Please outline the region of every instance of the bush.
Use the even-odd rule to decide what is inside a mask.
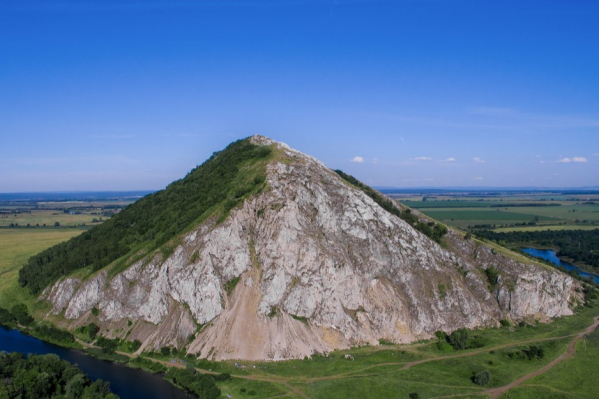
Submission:
[[[494,290],[498,282],[499,278],[499,274],[495,266],[491,265],[486,269],[484,271],[489,283],[489,290],[492,291]]]
[[[16,320],[12,313],[5,309],[1,308],[0,309],[0,325],[9,326],[7,327],[13,326],[16,321]]]
[[[19,303],[13,306],[11,310],[12,315],[16,319],[19,324],[24,326],[28,326],[33,323],[34,319],[29,315],[27,305]]]
[[[135,340],[129,343],[129,349],[131,352],[135,352],[140,348],[142,344],[140,340],[136,339]]]
[[[160,349],[160,353],[164,356],[169,356],[171,353],[171,348],[169,347],[161,347]]]
[[[473,380],[474,383],[480,386],[485,386],[489,384],[491,380],[491,373],[487,370],[485,370],[474,375]]]
[[[542,359],[544,356],[544,349],[543,347],[535,346],[531,346],[527,349],[521,351],[526,355],[529,360],[538,359]]]
[[[99,309],[97,307],[93,307],[91,310],[92,315],[97,317],[98,315],[99,317]]]
[[[102,336],[99,336],[96,341],[95,344],[101,348],[103,353],[108,353],[106,354],[114,353],[114,352],[118,346],[120,341],[119,339],[109,339]]]
[[[462,350],[467,348],[470,334],[468,329],[464,328],[459,328],[461,329],[456,330],[449,335],[449,342],[452,347],[457,350]]]
[[[92,322],[88,324],[87,329],[88,335],[89,337],[92,341],[96,339],[97,333],[98,333],[100,329],[97,324],[96,324]]]
[[[506,327],[511,327],[511,322],[507,319],[502,319],[500,322],[501,326]]]

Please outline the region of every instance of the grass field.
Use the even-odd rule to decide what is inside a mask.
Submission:
[[[63,229],[0,229],[0,307],[9,308],[15,303],[19,301],[29,302],[31,299],[25,290],[22,290],[17,284],[19,268],[26,262],[29,257],[49,247],[66,240],[81,233],[84,230],[71,228]]]
[[[53,226],[57,221],[62,226],[79,226],[83,224],[90,225],[94,225],[91,220],[95,219],[99,220],[101,216],[88,214],[70,214],[55,210],[31,210],[31,213],[27,213],[3,215],[0,216],[0,226],[5,227],[11,224],[17,224],[20,226],[33,226],[40,225]]]
[[[439,197],[435,200],[419,201],[414,198],[400,201],[404,204],[417,209],[424,214],[432,218],[461,229],[484,225],[494,225],[498,231],[519,231],[562,230],[578,229],[583,230],[599,228],[599,204],[586,203],[590,200],[595,200],[596,195],[591,198],[579,196],[535,196],[531,194],[525,201],[518,195],[494,198],[468,199],[458,199],[450,197]],[[525,206],[532,203],[545,204],[557,204],[560,206]]]

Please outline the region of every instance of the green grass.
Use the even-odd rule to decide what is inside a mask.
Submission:
[[[29,223],[32,227],[39,223],[39,226],[53,226],[57,221],[62,226],[78,226],[84,224],[92,226],[99,223],[92,223],[92,219],[99,219],[101,217],[105,220],[107,217],[97,215],[83,214],[73,215],[57,210],[31,210],[31,213],[26,213],[10,215],[3,215],[0,219],[0,227],[4,226],[4,227],[8,226],[12,223],[17,223],[21,226],[25,226]]]
[[[510,208],[510,212],[525,214],[535,214],[541,216],[557,218],[570,221],[580,220],[599,221],[599,205],[581,205],[571,204],[558,207],[532,207]]]
[[[577,343],[575,356],[557,365],[549,371],[530,380],[526,381],[526,385],[534,385],[534,387],[518,388],[507,393],[502,398],[525,398],[542,397],[540,396],[532,396],[535,392],[544,391],[551,391],[554,395],[556,391],[565,398],[576,397],[590,398],[599,396],[597,390],[597,382],[599,378],[599,333],[597,330]],[[551,396],[554,397],[563,397],[561,396]]]
[[[72,237],[81,234],[83,229],[0,229],[0,307],[9,308],[15,303],[22,302],[32,305],[36,304],[35,298],[30,295],[28,291],[21,289],[18,285],[18,271],[28,258],[45,249]]]

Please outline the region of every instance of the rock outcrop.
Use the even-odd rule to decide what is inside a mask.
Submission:
[[[267,189],[247,199],[220,222],[214,217],[182,235],[173,252],[165,259],[158,253],[151,254],[113,276],[105,269],[86,279],[63,278],[41,296],[52,304],[54,314],[63,316],[72,328],[92,320],[91,309],[97,307],[103,334],[143,340],[144,348],[157,348],[165,345],[186,346],[188,351],[203,357],[217,359],[273,359],[302,358],[311,354],[366,344],[377,345],[380,339],[401,343],[432,337],[435,331],[494,326],[503,318],[518,320],[529,316],[544,319],[572,314],[570,304],[581,299],[576,281],[557,270],[520,261],[451,230],[445,237],[446,249],[382,208],[363,192],[350,185],[317,160],[261,136],[250,138],[254,144],[272,146],[276,153],[267,169]],[[491,287],[484,271],[492,266],[499,272],[497,283]]]

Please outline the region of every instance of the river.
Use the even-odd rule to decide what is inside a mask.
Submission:
[[[7,329],[0,326],[0,351],[39,354],[56,354],[61,358],[75,364],[94,380],[99,379],[110,382],[110,389],[122,399],[185,399],[189,397],[160,376],[119,364],[98,359],[90,356],[81,351],[63,348],[23,334],[19,331]]]
[[[570,263],[563,261],[557,257],[556,252],[552,250],[545,249],[525,248],[521,248],[521,251],[527,254],[535,257],[544,259],[556,265],[564,268],[569,271],[576,271],[581,276],[587,278],[593,278],[595,283],[599,284],[599,276],[594,275],[581,270],[581,269],[574,265]]]

